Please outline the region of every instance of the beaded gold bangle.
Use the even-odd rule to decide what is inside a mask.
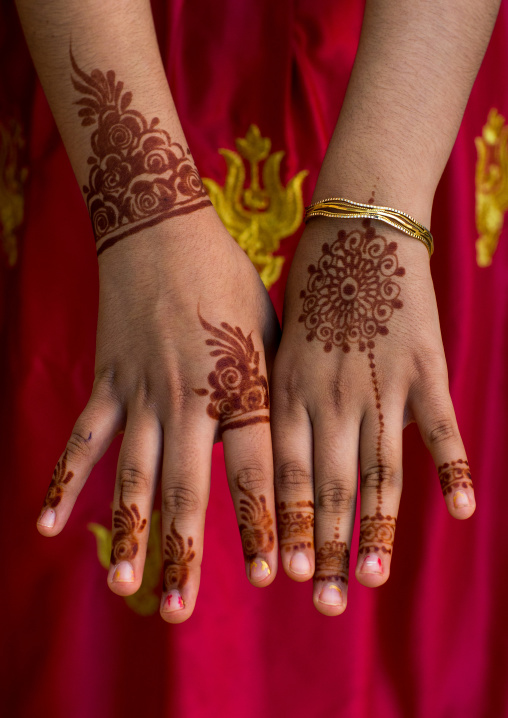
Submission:
[[[391,208],[369,204],[364,204],[341,198],[329,198],[314,203],[305,208],[305,222],[316,216],[322,216],[334,218],[368,218],[382,221],[422,242],[426,247],[431,258],[434,248],[433,236],[428,229],[406,213]]]

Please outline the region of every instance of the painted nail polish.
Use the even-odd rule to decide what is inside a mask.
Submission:
[[[56,513],[53,509],[45,509],[38,520],[38,523],[42,526],[49,528],[53,528],[55,521],[56,517]]]
[[[310,573],[311,569],[310,561],[305,553],[301,552],[296,552],[292,557],[290,561],[289,567],[292,572],[298,575],[305,575]]]
[[[269,576],[271,572],[268,564],[265,560],[257,558],[251,561],[250,568],[250,578],[256,581],[260,581],[264,579]]]
[[[134,582],[134,572],[131,564],[126,561],[121,561],[115,568],[113,576],[113,582],[123,583],[122,582],[128,583]]]
[[[173,612],[181,610],[185,607],[182,597],[180,593],[177,589],[172,589],[168,594],[164,602],[163,609],[164,612]]]
[[[363,561],[361,569],[361,573],[376,574],[383,574],[383,566],[381,560],[378,556],[372,555],[367,555]]]
[[[342,593],[341,589],[337,585],[329,583],[321,591],[319,595],[319,601],[326,605],[337,607],[343,605]]]
[[[458,491],[454,494],[453,500],[454,508],[461,508],[468,507],[470,504],[468,496],[464,492]]]

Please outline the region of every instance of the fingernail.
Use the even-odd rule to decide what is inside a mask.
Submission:
[[[310,562],[306,554],[302,552],[296,552],[292,557],[289,566],[292,572],[296,574],[303,575],[310,573],[311,567]]]
[[[264,579],[269,576],[271,572],[268,564],[265,560],[257,558],[253,560],[250,565],[250,578],[256,581],[260,581]]]
[[[453,500],[454,508],[461,508],[469,506],[470,504],[468,496],[464,492],[458,491],[454,494]]]
[[[383,574],[383,566],[380,558],[374,555],[367,555],[364,560],[361,569],[361,573],[378,574]]]
[[[321,591],[319,595],[319,601],[324,604],[332,606],[341,606],[343,602],[342,597],[342,591],[337,585],[333,584],[327,584]]]
[[[131,564],[126,561],[121,561],[116,567],[114,571],[113,578],[113,582],[134,582],[134,572]]]
[[[56,513],[53,509],[45,509],[38,520],[38,523],[42,526],[49,528],[53,528],[55,521],[56,517]]]
[[[176,611],[181,610],[185,607],[181,594],[178,590],[174,589],[167,596],[164,602],[163,609],[164,612],[172,612]]]

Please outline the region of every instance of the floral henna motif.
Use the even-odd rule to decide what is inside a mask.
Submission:
[[[322,581],[341,582],[346,586],[348,583],[349,563],[350,553],[346,543],[339,540],[340,536],[339,531],[340,518],[338,518],[333,541],[326,541],[323,546],[316,552],[316,570],[314,576],[314,581]]]
[[[349,352],[352,344],[357,344],[360,351],[365,351],[368,341],[379,335],[389,334],[387,324],[396,309],[400,309],[403,305],[399,297],[400,287],[395,278],[404,276],[404,267],[399,267],[396,252],[397,244],[376,233],[369,220],[364,220],[364,231],[357,229],[347,233],[343,230],[339,231],[337,240],[332,244],[323,243],[321,256],[317,264],[308,266],[309,277],[306,290],[302,290],[300,295],[303,300],[303,312],[299,318],[308,331],[307,338],[309,342],[315,339],[324,342],[324,350],[329,353],[333,346],[340,347],[345,352]]]
[[[396,518],[389,515],[384,515],[378,510],[374,515],[370,516],[366,515],[360,519],[360,527],[359,553],[381,552],[387,554],[391,554],[393,545],[396,525]]]
[[[468,462],[462,459],[459,459],[450,463],[445,463],[438,467],[438,473],[443,495],[450,493],[455,489],[464,488],[471,488],[472,484],[471,475]]]
[[[165,558],[163,566],[163,591],[165,592],[172,588],[176,588],[180,591],[188,580],[189,572],[188,564],[194,559],[195,555],[193,548],[193,541],[192,537],[188,537],[186,543],[175,527],[175,518],[171,524],[170,533],[166,535]]]
[[[145,529],[147,522],[146,518],[141,520],[140,512],[136,504],[132,503],[129,508],[123,501],[123,491],[121,491],[119,503],[119,508],[115,510],[113,520],[113,527],[115,531],[112,539],[111,564],[115,565],[122,561],[131,561],[137,554],[139,546],[138,540],[136,534],[140,534]]]
[[[103,72],[95,68],[89,76],[79,68],[71,52],[70,56],[73,72],[71,78],[74,88],[82,97],[74,103],[80,107],[78,114],[84,127],[96,125],[91,137],[92,154],[88,160],[90,170],[88,182],[83,188],[94,231],[98,254],[125,237],[147,227],[152,226],[170,217],[189,213],[211,204],[192,160],[189,150],[172,141],[168,133],[158,127],[159,120],[156,116],[149,123],[141,113],[131,108],[132,93],[123,91],[123,82],[116,80],[114,71]]]
[[[278,517],[278,530],[280,550],[288,552],[295,550],[309,549],[313,549],[314,511],[314,503],[310,501],[286,502],[282,502],[277,505]]]
[[[207,339],[206,344],[214,348],[209,355],[217,358],[215,369],[208,376],[208,382],[211,389],[193,389],[197,395],[211,397],[206,411],[210,417],[218,421],[221,433],[229,429],[240,428],[254,423],[269,422],[269,399],[267,378],[259,371],[259,352],[255,351],[251,333],[246,337],[238,326],[234,328],[225,322],[221,322],[220,329],[211,325],[199,315],[201,325],[214,338]]]
[[[273,520],[266,506],[266,499],[264,495],[260,495],[259,498],[239,484],[238,487],[243,495],[240,501],[240,523],[239,527],[244,555],[246,561],[251,561],[259,555],[268,553],[273,549],[275,541],[274,533],[272,528],[273,524]]]
[[[64,491],[64,486],[70,482],[74,475],[72,471],[67,471],[67,463],[68,451],[66,450],[56,465],[45,500],[45,508],[55,508],[61,501]]]

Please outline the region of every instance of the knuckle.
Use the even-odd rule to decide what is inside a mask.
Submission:
[[[401,490],[401,475],[393,467],[382,464],[375,464],[377,465],[367,466],[361,473],[361,489],[378,489],[381,485],[389,490]]]
[[[258,466],[247,466],[235,471],[233,479],[235,486],[244,490],[244,491],[256,494],[267,489],[267,478],[265,472]]]
[[[316,488],[316,493],[315,498],[316,508],[326,513],[338,513],[350,510],[353,506],[355,499],[354,495],[349,487],[343,482],[337,479],[332,479],[323,483]]]
[[[439,420],[432,423],[428,429],[427,434],[427,440],[429,445],[434,446],[438,445],[442,443],[457,438],[457,432],[455,423],[450,417],[444,417]]]
[[[144,471],[133,467],[121,467],[118,475],[118,479],[121,490],[128,494],[134,494],[138,495],[143,494],[150,493],[152,486],[152,477]]]
[[[278,368],[274,375],[272,385],[272,391],[275,405],[279,405],[287,410],[291,407],[300,406],[306,407],[306,400],[304,388],[305,384],[296,368],[287,366],[283,368]]]
[[[277,486],[279,490],[297,493],[300,489],[307,488],[313,482],[309,471],[305,466],[297,462],[291,461],[280,465],[277,470],[276,477]]]
[[[163,487],[162,492],[162,505],[164,513],[169,514],[175,514],[186,515],[196,513],[200,507],[200,500],[195,490],[187,485],[178,483]]]
[[[66,449],[69,457],[76,459],[85,458],[90,455],[90,445],[88,439],[88,434],[87,436],[78,429],[74,429],[67,443]]]

